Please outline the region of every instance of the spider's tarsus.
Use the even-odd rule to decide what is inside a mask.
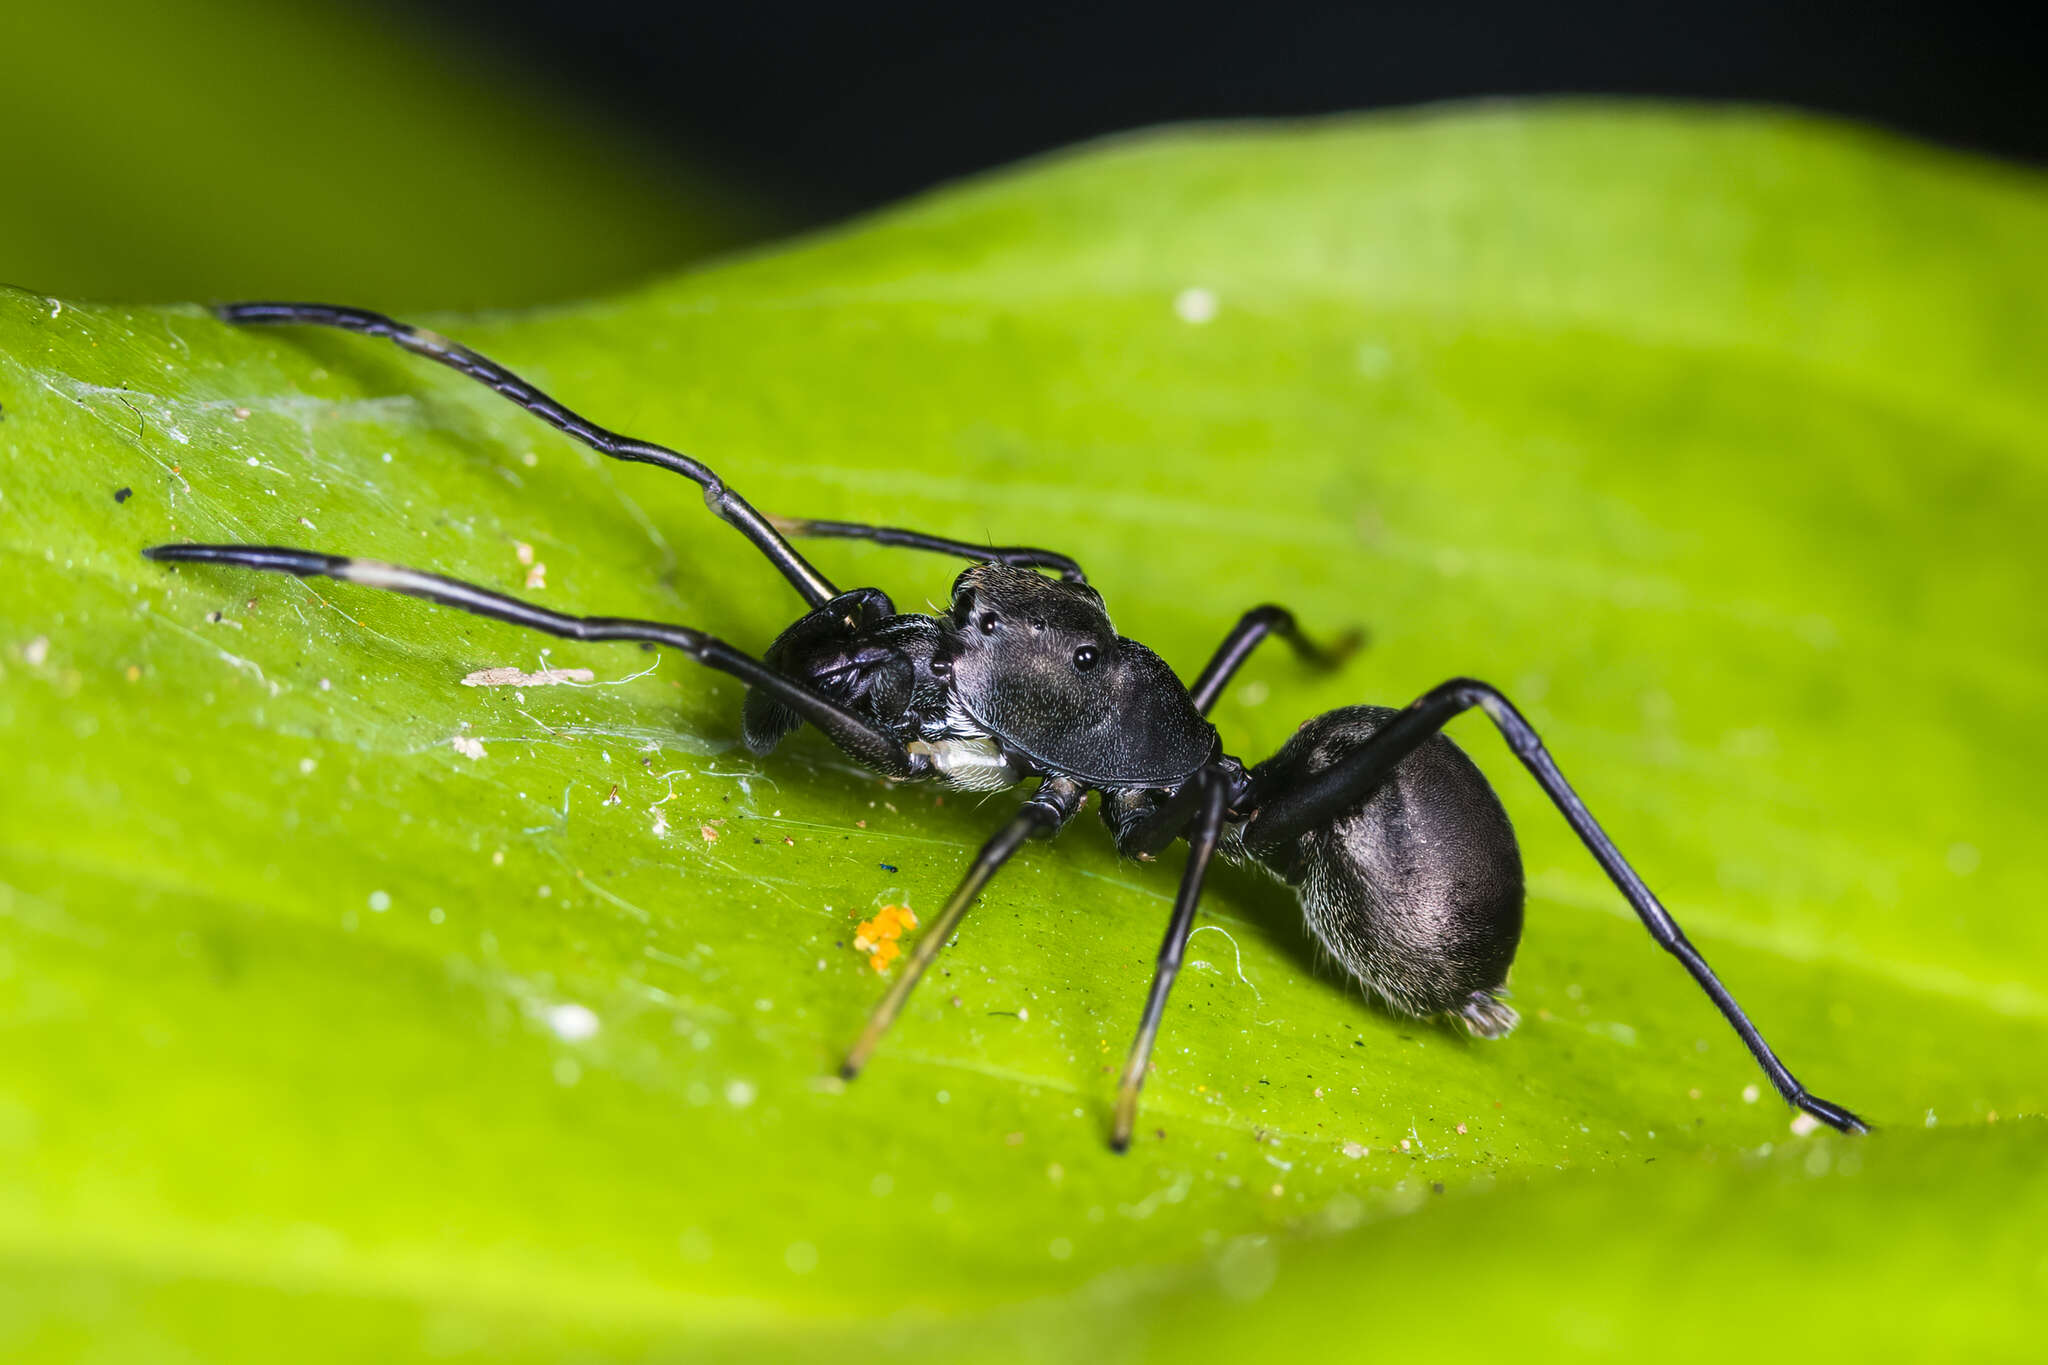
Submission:
[[[1351,627],[1346,630],[1321,652],[1321,657],[1313,662],[1323,669],[1334,670],[1369,644],[1370,636],[1368,631],[1360,627]]]
[[[1868,1134],[1871,1130],[1869,1124],[1853,1112],[1832,1102],[1809,1095],[1805,1095],[1794,1101],[1795,1107],[1837,1130],[1846,1133],[1859,1135]]]

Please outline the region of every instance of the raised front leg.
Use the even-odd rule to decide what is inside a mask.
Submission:
[[[496,362],[434,333],[415,328],[370,310],[314,303],[245,302],[220,306],[215,312],[224,321],[237,324],[294,324],[327,326],[391,340],[406,349],[477,380],[568,435],[614,459],[651,464],[685,476],[703,487],[706,505],[754,544],[814,608],[835,596],[837,590],[801,556],[763,515],[727,486],[710,467],[692,457],[653,442],[629,438],[584,418]]]

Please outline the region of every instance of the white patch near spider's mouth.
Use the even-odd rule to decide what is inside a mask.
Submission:
[[[983,738],[945,739],[934,742],[918,740],[907,745],[909,752],[928,755],[940,781],[955,789],[973,791],[995,791],[1013,786],[1021,779],[1021,775],[993,739]]]

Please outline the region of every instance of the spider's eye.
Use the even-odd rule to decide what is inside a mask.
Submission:
[[[981,614],[977,623],[979,630],[985,635],[992,635],[996,630],[998,623],[998,618],[995,613],[989,612]]]
[[[1073,664],[1077,671],[1085,672],[1093,668],[1097,661],[1097,652],[1094,647],[1085,645],[1078,648],[1073,655]]]

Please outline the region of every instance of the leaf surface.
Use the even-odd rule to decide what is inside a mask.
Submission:
[[[1721,1353],[1754,1342],[2005,1348],[2040,1317],[2041,1124],[2048,1022],[2048,918],[2041,915],[2048,492],[2043,189],[2033,177],[1787,116],[1568,105],[1132,138],[951,190],[847,231],[549,315],[435,322],[607,424],[692,450],[773,513],[881,521],[1074,552],[1126,632],[1190,675],[1243,608],[1284,601],[1313,629],[1371,628],[1371,649],[1335,678],[1263,653],[1216,712],[1229,749],[1255,761],[1315,712],[1477,674],[1516,697],[1592,807],[1802,1078],[1882,1125],[1867,1141],[1796,1136],[1744,1051],[1475,716],[1451,731],[1495,781],[1522,837],[1533,895],[1513,985],[1523,1027],[1499,1044],[1388,1016],[1319,959],[1283,886],[1238,870],[1217,875],[1169,1014],[1133,1152],[1103,1147],[1115,1076],[1146,989],[1179,862],[1122,864],[1092,816],[1004,872],[857,1085],[827,1079],[883,985],[851,943],[855,923],[893,899],[929,914],[1010,803],[879,784],[806,732],[763,761],[737,747],[740,688],[670,655],[560,643],[365,589],[144,563],[138,549],[170,538],[298,544],[435,568],[568,610],[677,619],[758,651],[798,612],[788,589],[675,478],[602,460],[463,381],[366,339],[303,330],[234,332],[193,309],[95,309],[0,295],[0,740],[8,757],[0,829],[0,1345],[19,1356],[271,1358],[284,1330],[312,1357],[655,1358],[678,1352],[1223,1359],[1265,1342]],[[942,602],[956,565],[836,543],[815,554],[836,581]],[[591,669],[588,686],[462,687],[467,674]]]

